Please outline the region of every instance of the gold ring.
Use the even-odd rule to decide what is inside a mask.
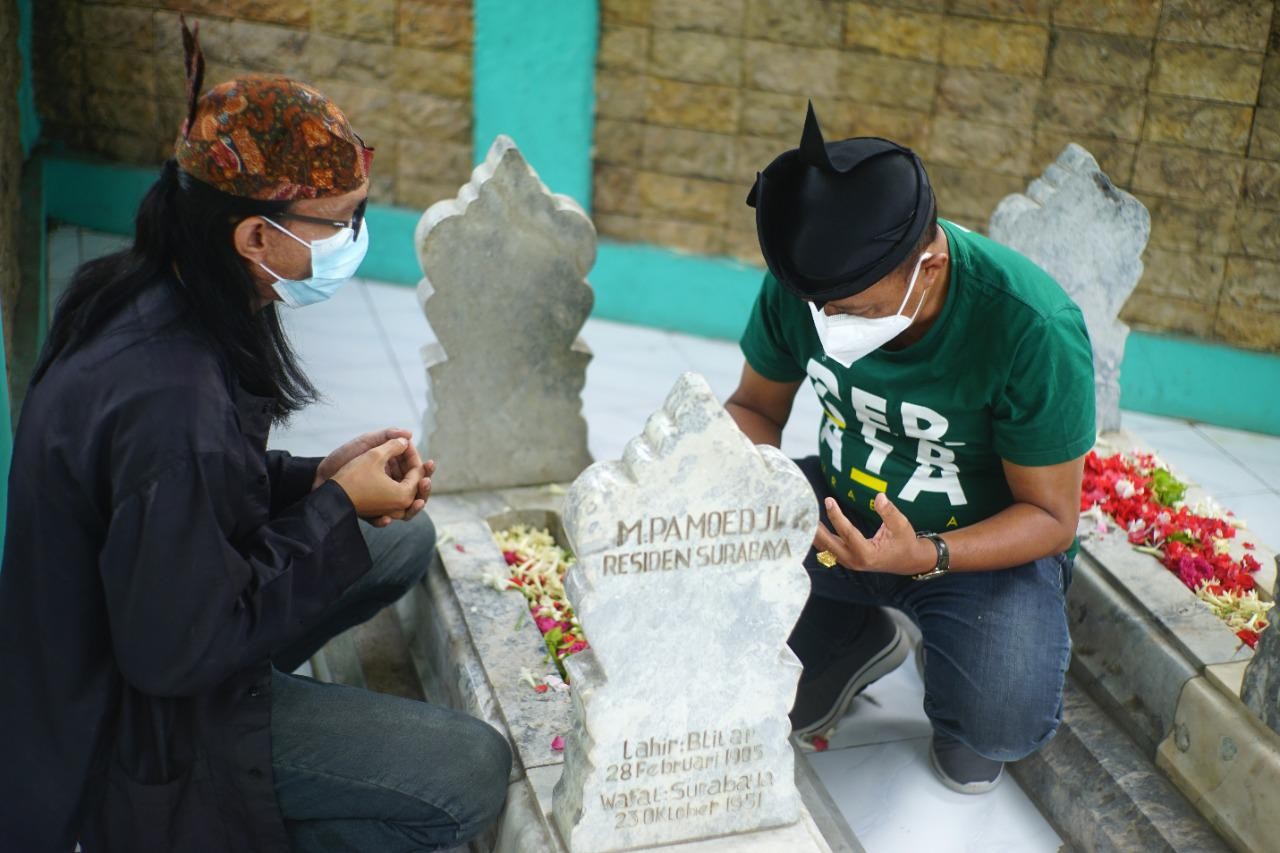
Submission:
[[[819,563],[825,567],[832,568],[837,565],[837,558],[829,551],[825,550],[817,553],[816,558]]]

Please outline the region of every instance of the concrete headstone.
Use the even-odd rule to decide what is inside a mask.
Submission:
[[[591,352],[577,336],[593,306],[593,291],[584,278],[596,259],[596,232],[588,217],[572,198],[550,192],[508,137],[499,136],[456,197],[428,207],[416,230],[415,243],[424,277],[418,287],[419,300],[438,340],[422,348],[429,386],[421,453],[438,461],[432,489],[445,492],[570,481],[591,463],[580,397]]]
[[[1119,430],[1119,374],[1129,327],[1116,318],[1143,274],[1141,256],[1150,234],[1150,214],[1138,199],[1116,188],[1087,151],[1074,143],[1068,145],[1042,176],[1032,182],[1025,193],[1004,197],[991,217],[988,232],[991,238],[1020,252],[1048,272],[1081,307],[1093,346],[1098,426],[1100,431]]]
[[[1270,614],[1270,625],[1261,634],[1252,659],[1246,669],[1240,696],[1248,708],[1273,730],[1280,733],[1280,615],[1273,609]],[[1280,555],[1276,559],[1278,574],[1274,592],[1274,600],[1280,600]]]
[[[798,820],[802,807],[796,788],[788,715],[802,666],[785,643],[807,597],[810,582],[801,564],[817,527],[817,500],[801,471],[777,448],[752,445],[734,424],[701,376],[686,373],[618,461],[596,463],[575,480],[566,497],[563,522],[578,563],[569,572],[565,587],[592,648],[569,658],[574,716],[552,811],[570,851],[609,851],[783,826]]]

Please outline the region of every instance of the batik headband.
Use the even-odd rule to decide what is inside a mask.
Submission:
[[[299,81],[277,76],[247,76],[220,84],[200,95],[206,63],[198,40],[198,22],[192,30],[183,18],[182,25],[186,69],[188,110],[175,145],[175,159],[182,170],[219,190],[235,196],[264,200],[292,200],[341,195],[359,188],[368,178],[373,152],[353,130],[343,113],[319,91]]]

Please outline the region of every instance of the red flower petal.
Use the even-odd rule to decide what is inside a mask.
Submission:
[[[549,687],[546,683],[536,685],[533,689],[538,693],[542,694],[546,693],[549,689]]]
[[[829,748],[829,743],[827,739],[821,736],[815,736],[811,739],[811,743],[813,746],[815,751],[820,752],[825,751]]]
[[[465,547],[460,543],[455,543],[455,547],[456,551],[465,553]]]

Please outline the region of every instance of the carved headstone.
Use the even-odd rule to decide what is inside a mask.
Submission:
[[[1119,430],[1119,374],[1129,327],[1116,318],[1144,272],[1141,257],[1150,233],[1150,214],[1138,199],[1116,188],[1087,151],[1074,143],[1068,145],[1042,176],[1032,182],[1025,193],[1006,196],[997,207],[989,223],[990,237],[1031,259],[1053,277],[1081,308],[1093,346],[1098,426],[1100,431]]]
[[[593,292],[584,278],[596,259],[596,232],[580,206],[568,196],[550,193],[509,137],[499,136],[456,197],[428,207],[416,230],[415,243],[424,277],[418,287],[419,299],[438,340],[422,348],[429,388],[422,432],[422,454],[438,461],[432,489],[444,492],[571,481],[591,462],[580,397],[591,352],[577,336],[593,305]]]
[[[1261,633],[1252,659],[1246,669],[1241,694],[1242,699],[1248,708],[1273,730],[1280,733],[1280,615],[1273,609],[1269,627]],[[1280,600],[1280,556],[1276,556],[1278,573],[1273,600]]]
[[[801,563],[817,527],[817,501],[803,473],[777,448],[752,445],[734,424],[701,376],[685,373],[619,461],[595,463],[574,482],[565,499],[564,526],[577,560],[565,587],[592,647],[568,659],[575,716],[565,751],[565,769],[554,792],[553,815],[570,851],[611,851],[786,825],[798,820],[802,807],[796,788],[788,715],[802,666],[785,643],[807,597],[809,582]]]

